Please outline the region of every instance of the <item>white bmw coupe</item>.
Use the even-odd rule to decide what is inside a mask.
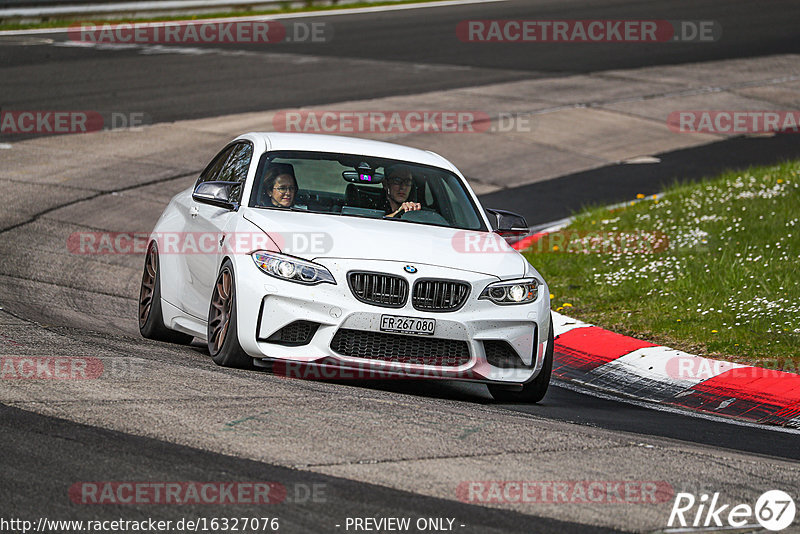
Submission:
[[[189,344],[194,336],[207,342],[210,356],[218,365],[243,368],[262,367],[284,370],[335,370],[331,377],[430,378],[484,382],[499,401],[537,402],[545,396],[550,379],[554,346],[548,287],[539,272],[505,241],[528,232],[524,218],[505,211],[483,209],[470,186],[451,162],[431,152],[376,141],[323,135],[276,133],[248,133],[233,140],[214,158],[191,187],[173,197],[149,238],[139,301],[139,328],[145,338]]]

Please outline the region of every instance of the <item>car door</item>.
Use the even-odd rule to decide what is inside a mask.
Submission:
[[[202,319],[207,318],[211,295],[221,261],[223,246],[229,237],[226,232],[238,212],[219,207],[197,202],[189,196],[187,200],[186,226],[184,238],[187,243],[186,250],[183,256],[185,264],[185,276],[186,286],[182,292],[184,309],[187,313]],[[238,182],[242,184],[235,193],[235,202],[240,202],[244,184],[252,158],[253,148],[250,142],[236,142],[223,150],[200,177],[195,185],[208,181],[223,181]]]

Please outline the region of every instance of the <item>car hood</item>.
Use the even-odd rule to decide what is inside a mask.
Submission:
[[[242,216],[270,236],[281,252],[308,260],[327,258],[384,260],[432,265],[492,275],[502,279],[525,276],[527,261],[495,233],[470,231],[397,221],[267,209],[247,208]]]

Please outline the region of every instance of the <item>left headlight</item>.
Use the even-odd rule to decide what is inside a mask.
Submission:
[[[480,294],[479,299],[490,300],[496,304],[500,305],[523,304],[535,301],[538,295],[539,280],[532,278],[525,279],[496,282],[489,285]]]
[[[280,279],[308,285],[313,285],[321,283],[330,283],[335,285],[336,281],[329,271],[322,265],[277,253],[264,251],[257,251],[252,253],[252,258],[260,270],[269,275]]]

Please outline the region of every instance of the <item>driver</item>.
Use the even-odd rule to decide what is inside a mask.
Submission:
[[[290,164],[276,163],[270,163],[265,172],[263,180],[263,191],[266,198],[266,206],[289,208],[294,206],[295,198],[298,188],[293,166]]]
[[[413,183],[413,178],[410,167],[403,165],[394,165],[387,168],[385,174],[386,177],[383,182],[386,200],[385,208],[386,216],[393,217],[400,215],[408,211],[415,211],[421,209],[421,204],[408,200],[411,194]]]

